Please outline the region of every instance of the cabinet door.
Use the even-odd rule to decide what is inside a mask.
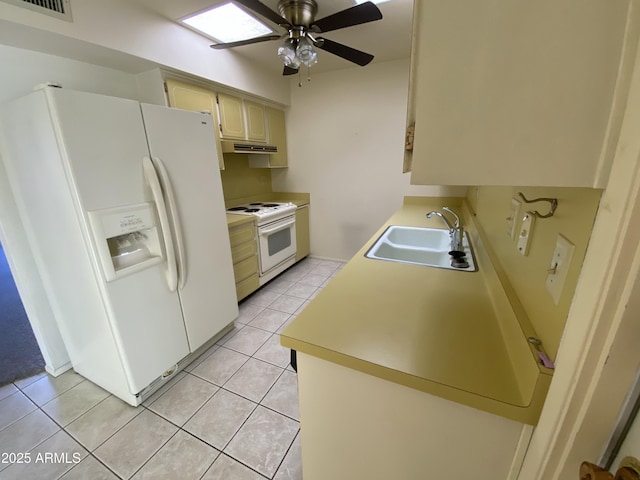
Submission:
[[[221,93],[218,93],[218,103],[220,116],[221,134],[223,138],[242,139],[246,139],[246,133],[244,120],[243,103],[241,98]]]
[[[220,170],[224,169],[224,158],[223,158],[217,125],[219,124],[217,117],[216,98],[215,92],[202,87],[197,86],[171,79],[166,79],[165,81],[168,98],[169,106],[185,110],[196,111],[206,111],[211,113],[213,117],[213,134],[216,139],[216,149]]]
[[[300,207],[296,210],[296,261],[298,261],[310,254],[310,239],[309,216],[309,209],[308,204],[304,206]]]
[[[266,141],[267,136],[265,122],[265,109],[263,105],[253,102],[245,100],[244,102],[245,108],[247,131],[247,139],[255,141]]]
[[[418,19],[414,36],[412,93],[415,111],[415,130],[411,182],[417,184],[474,185],[537,185],[602,187],[608,175],[607,165],[613,152],[609,145],[617,139],[615,102],[617,90],[626,91],[619,83],[618,72],[623,68],[627,2],[578,2],[563,0],[546,2],[461,0],[453,2],[425,0],[416,3]]]
[[[283,110],[267,107],[266,112],[267,121],[269,132],[269,144],[278,146],[278,153],[270,155],[269,159],[271,167],[284,167],[288,166],[287,149],[285,126],[285,113]]]

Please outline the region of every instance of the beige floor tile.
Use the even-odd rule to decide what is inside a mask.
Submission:
[[[58,423],[64,427],[95,406],[109,396],[110,394],[101,388],[91,382],[85,380],[42,406],[41,408]]]
[[[306,300],[313,294],[319,289],[316,286],[303,284],[299,283],[295,283],[286,293],[287,295],[301,298]]]
[[[18,388],[12,383],[10,383],[1,387],[0,388],[0,400],[1,400],[17,392]]]
[[[281,277],[277,277],[266,284],[263,288],[264,290],[279,293],[284,293],[296,283],[285,279]]]
[[[78,464],[61,477],[60,480],[120,480],[117,476],[101,463],[92,456],[87,456]]]
[[[96,457],[121,477],[129,478],[159,450],[176,432],[179,428],[146,409],[93,452]]]
[[[319,264],[313,268],[310,272],[311,274],[320,275],[324,276],[329,277],[338,269],[338,264],[333,265],[329,264]]]
[[[280,334],[273,334],[253,356],[259,359],[277,366],[284,368],[290,363],[290,349],[283,347],[280,343]]]
[[[299,428],[299,423],[259,405],[253,413],[234,437],[224,451],[227,454],[270,478],[272,478],[292,443]]]
[[[239,316],[236,323],[244,324],[248,323],[258,314],[266,307],[254,304],[243,302],[239,303]]]
[[[169,381],[165,383],[149,397],[141,405],[148,406],[156,400],[172,387],[179,381],[187,375],[187,371],[183,370],[174,375]]]
[[[65,431],[60,430],[52,436],[29,452],[30,458],[30,463],[15,464],[3,471],[0,475],[3,480],[46,479],[56,479],[72,468],[77,464],[89,453],[84,449],[69,435]]]
[[[279,378],[264,398],[261,403],[263,405],[287,416],[299,421],[300,416],[299,411],[297,374],[286,370]]]
[[[193,369],[191,373],[206,380],[214,383],[220,387],[250,358],[246,355],[223,347],[217,350],[195,368]]]
[[[285,457],[274,478],[274,480],[303,480],[302,471],[302,457],[300,435],[299,432],[291,447]]]
[[[133,407],[114,396],[110,396],[74,421],[65,428],[74,438],[90,451],[94,450],[101,444],[114,434],[127,423],[136,416],[142,413],[143,409]]]
[[[178,382],[155,401],[149,405],[149,408],[178,426],[182,426],[189,418],[211,398],[219,388],[211,383],[193,375],[187,375]]]
[[[257,405],[253,402],[225,390],[221,389],[182,427],[187,431],[213,446],[219,450],[223,449],[253,411]]]
[[[250,326],[271,332],[274,332],[289,318],[290,314],[269,308],[265,308],[247,324]]]
[[[0,452],[9,454],[16,453],[27,452],[53,435],[60,430],[59,426],[40,410],[35,410],[4,429],[0,431]],[[0,471],[9,465],[0,463]]]
[[[15,422],[37,408],[35,404],[31,401],[20,391],[15,391],[14,393],[0,400],[0,430]]]
[[[41,406],[63,393],[86,380],[72,370],[68,370],[57,377],[46,374],[42,376],[36,381],[22,388],[23,392],[38,405]]]
[[[218,458],[213,465],[202,478],[202,480],[264,480],[264,477],[233,459],[223,454],[218,457]]]
[[[325,275],[320,275],[309,273],[302,278],[299,282],[303,284],[319,287],[320,286],[327,281],[329,277]]]
[[[220,348],[220,344],[216,343],[204,352],[183,369],[183,372],[190,372],[217,350]]]
[[[245,299],[246,303],[252,304],[264,307],[266,307],[279,297],[281,294],[277,292],[260,289]]]
[[[266,341],[271,335],[271,333],[248,325],[243,328],[234,336],[226,342],[224,343],[224,347],[234,350],[249,356],[254,354]]]
[[[284,294],[269,305],[269,309],[275,310],[286,313],[291,314],[303,303],[305,299],[294,296]]]
[[[48,375],[47,371],[43,371],[35,375],[25,378],[17,380],[13,383],[15,384],[17,388],[22,389],[33,383],[43,377]]]
[[[257,403],[262,399],[283,372],[282,368],[270,364],[253,358],[251,358],[225,383],[224,388],[251,400]]]
[[[198,480],[212,464],[219,454],[219,452],[207,444],[185,432],[180,429],[131,479],[135,480]]]
[[[231,330],[230,330],[222,337],[216,342],[216,345],[220,346],[227,342],[230,338],[234,336],[243,328],[244,328],[245,324],[240,322],[236,322]],[[265,307],[261,307],[259,308],[263,308]]]

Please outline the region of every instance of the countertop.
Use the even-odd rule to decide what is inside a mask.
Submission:
[[[514,313],[504,309],[501,300],[496,298],[496,287],[490,262],[482,250],[482,240],[474,233],[471,219],[465,219],[465,225],[471,235],[476,261],[479,267],[477,272],[455,271],[365,258],[365,253],[389,224],[443,228],[439,218],[425,219],[425,212],[448,205],[460,212],[460,199],[423,198],[415,204],[407,203],[395,213],[281,334],[281,345],[406,386],[529,424],[537,422],[551,377],[550,372],[538,365],[522,331],[518,327]]]

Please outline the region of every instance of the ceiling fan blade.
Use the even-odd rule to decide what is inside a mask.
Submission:
[[[341,11],[316,21],[311,25],[311,29],[316,32],[327,32],[355,25],[376,21],[382,19],[382,14],[378,7],[373,3],[369,1]]]
[[[268,19],[274,23],[280,25],[287,27],[291,26],[288,20],[283,17],[262,3],[258,0],[235,0],[236,2]]]
[[[285,65],[283,70],[283,74],[284,76],[297,74],[298,73],[298,69],[290,67],[289,67]]]
[[[210,45],[211,48],[216,49],[226,49],[241,46],[264,42],[267,41],[278,40],[282,37],[279,35],[269,35],[267,36],[257,37],[250,39],[233,42],[214,44]]]
[[[315,46],[321,49],[357,64],[361,66],[365,66],[373,60],[374,56],[356,49],[347,46],[321,37],[315,45]]]

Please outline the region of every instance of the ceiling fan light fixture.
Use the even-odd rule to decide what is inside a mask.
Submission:
[[[277,53],[280,59],[281,59],[285,66],[296,69],[300,66],[300,59],[297,57],[293,39],[287,38],[279,47]]]
[[[317,53],[314,48],[312,44],[307,37],[302,37],[298,42],[296,49],[296,55],[300,62],[308,66],[310,66],[317,63]]]

